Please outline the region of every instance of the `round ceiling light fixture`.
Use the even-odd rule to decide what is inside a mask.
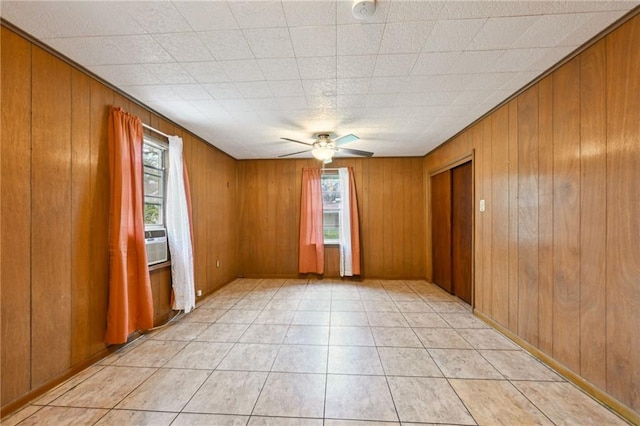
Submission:
[[[376,9],[375,0],[360,0],[362,1],[357,1],[353,4],[352,9],[352,13],[355,18],[362,20],[367,18],[373,15]]]

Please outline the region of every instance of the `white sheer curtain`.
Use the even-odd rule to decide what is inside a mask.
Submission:
[[[351,237],[351,223],[350,200],[350,180],[348,168],[339,168],[338,172],[339,176],[341,195],[340,228],[340,277],[353,276],[352,246]]]
[[[172,264],[172,283],[174,294],[174,303],[172,309],[177,310],[182,310],[186,313],[191,311],[195,306],[195,293],[193,255],[190,226],[190,220],[184,179],[183,158],[182,148],[183,142],[179,136],[169,136],[169,169],[167,189],[167,234]]]

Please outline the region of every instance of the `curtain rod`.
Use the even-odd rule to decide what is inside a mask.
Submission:
[[[161,131],[154,128],[149,125],[142,123],[142,126],[147,129],[152,131],[167,138],[171,137],[170,136]]]
[[[339,171],[339,168],[322,168],[319,170],[324,171]]]

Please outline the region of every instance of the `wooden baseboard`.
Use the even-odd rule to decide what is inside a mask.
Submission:
[[[560,363],[548,355],[521,338],[511,331],[476,309],[473,313],[480,319],[485,322],[520,346],[536,358],[557,372],[580,389],[600,402],[621,417],[635,425],[640,425],[640,414],[628,406],[594,385]]]
[[[351,277],[345,277],[324,275],[320,276],[312,273],[306,274],[253,274],[249,273],[247,274],[241,274],[236,278],[241,279],[241,278],[254,279],[301,279],[324,280],[362,281],[365,280],[403,280],[414,281],[418,280],[422,281],[426,280],[424,276],[412,277],[383,277],[363,275],[359,275]]]
[[[237,277],[240,279],[242,278],[253,279],[298,279],[302,277],[297,274],[255,274],[249,273],[247,274],[241,274]]]

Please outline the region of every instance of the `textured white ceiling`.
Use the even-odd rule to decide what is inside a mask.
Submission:
[[[278,139],[282,137],[311,141],[313,132],[332,131],[339,135],[354,133],[362,138],[346,147],[374,151],[376,156],[405,156],[424,155],[461,130],[640,3],[635,1],[432,1],[378,0],[375,15],[362,22],[351,16],[352,1],[283,1],[77,1],[71,2],[3,1],[0,9],[2,17],[164,115],[238,159],[271,158],[300,150],[301,146]]]

